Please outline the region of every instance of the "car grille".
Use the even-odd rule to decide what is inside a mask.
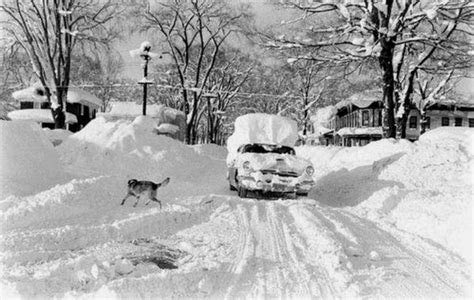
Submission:
[[[285,172],[274,170],[261,170],[262,174],[266,175],[267,174],[278,175],[284,177],[298,177],[298,174],[295,172]]]

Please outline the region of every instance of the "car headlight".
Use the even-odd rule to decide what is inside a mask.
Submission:
[[[311,176],[314,174],[314,168],[312,166],[308,166],[306,169],[306,173]]]
[[[248,171],[252,168],[250,168],[250,163],[249,161],[245,161],[242,166],[243,166],[243,169],[247,171]]]

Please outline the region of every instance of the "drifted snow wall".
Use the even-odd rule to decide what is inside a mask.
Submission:
[[[132,121],[125,119],[112,121],[100,116],[93,120],[83,129],[70,137],[57,148],[62,154],[62,160],[73,172],[80,173],[82,169],[89,176],[104,175],[118,177],[117,181],[123,183],[123,187],[128,179],[135,178],[141,180],[149,180],[157,182],[167,177],[171,177],[171,183],[167,189],[181,189],[186,191],[198,193],[214,186],[225,186],[225,162],[212,159],[195,151],[192,147],[164,135],[158,135],[153,131],[156,125],[155,120],[149,117],[139,116]],[[205,181],[216,177],[209,174],[221,174],[221,182],[211,183]],[[178,180],[181,186],[177,186]]]
[[[355,212],[374,221],[393,225],[405,232],[418,235],[444,246],[451,251],[460,255],[468,261],[472,261],[472,183],[474,128],[443,127],[432,130],[421,136],[419,141],[412,143],[405,140],[383,139],[361,147],[314,147],[304,146],[296,148],[297,154],[310,159],[315,167],[316,186],[309,195],[328,206],[347,208],[351,213]]]
[[[63,169],[61,162],[58,158],[59,154],[53,146],[44,130],[36,123],[25,121],[0,121],[0,142],[1,146],[0,157],[0,200],[10,195],[23,196],[38,192],[45,189],[50,188],[57,184],[66,182],[70,177]]]

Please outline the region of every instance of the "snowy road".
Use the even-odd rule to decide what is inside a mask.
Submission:
[[[218,276],[216,290],[225,292],[227,298],[243,297],[258,298],[275,297],[280,298],[319,297],[328,298],[344,296],[432,297],[461,297],[469,286],[467,278],[453,268],[448,269],[445,262],[435,262],[430,254],[446,255],[427,243],[417,241],[417,245],[424,244],[426,248],[414,248],[400,241],[396,237],[369,221],[361,219],[347,212],[320,206],[313,200],[293,201],[269,201],[229,199],[225,199],[220,209],[231,215],[227,218],[234,221],[235,241],[231,246],[230,263],[221,269],[223,273]],[[214,251],[210,249],[206,251],[213,257]]]
[[[181,199],[183,205],[166,205],[162,211],[155,207],[120,207],[116,201],[99,202],[92,209],[87,206],[95,203],[82,196],[99,194],[97,189],[112,183],[110,178],[97,178],[86,180],[75,180],[69,183],[36,196],[21,198],[3,214],[2,261],[4,267],[2,277],[15,284],[24,296],[62,296],[66,294],[77,296],[83,294],[155,297],[269,298],[350,297],[460,297],[466,295],[469,284],[469,276],[455,256],[415,236],[381,227],[372,222],[352,214],[347,210],[327,207],[309,199],[267,201],[254,199],[242,199],[229,195],[210,195]],[[54,210],[60,218],[48,220],[46,215]]]
[[[2,300],[20,296],[27,298],[214,298],[366,298],[472,298],[471,252],[472,158],[467,130],[434,130],[417,143],[385,140],[354,148],[310,147],[299,148],[300,153],[313,161],[317,184],[308,197],[294,200],[271,200],[241,199],[228,190],[226,178],[226,149],[215,145],[188,146],[165,137],[159,137],[146,130],[146,120],[108,122],[99,118],[55,149],[40,130],[9,122],[2,124],[19,143],[3,143],[7,161],[21,161],[22,165],[1,174],[0,209],[0,287]],[[159,181],[171,176],[170,184],[157,192],[163,203],[162,211],[154,202],[146,207],[142,201],[134,208],[132,199],[121,207],[128,179],[135,178]],[[37,160],[38,153],[49,153],[44,159]]]

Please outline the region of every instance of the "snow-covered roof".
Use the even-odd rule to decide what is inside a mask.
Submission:
[[[430,102],[432,103],[428,106],[439,105],[449,106],[462,107],[466,107],[470,108],[474,107],[474,99],[465,97],[466,98],[452,99],[441,99]]]
[[[346,127],[339,130],[338,130],[336,134],[340,136],[347,136],[368,135],[383,135],[383,131],[382,127],[366,127],[362,128],[352,127]]]
[[[98,98],[92,94],[84,90],[80,89],[76,87],[69,87],[67,95],[67,102],[72,103],[78,103],[85,104],[89,106],[94,106],[98,107],[102,105],[102,101]],[[43,102],[47,101],[44,95],[44,88],[39,82],[29,87],[12,93],[12,97],[18,100],[26,100],[36,102]],[[43,95],[39,95],[38,91],[43,91]]]
[[[354,105],[360,108],[364,108],[368,107],[372,104],[379,101],[382,101],[382,96],[380,92],[375,90],[371,90],[363,93],[358,93],[351,96],[346,100],[341,101],[335,105],[336,109],[340,109],[347,106],[352,105]]]
[[[27,120],[44,123],[55,123],[50,109],[23,109],[19,110],[12,111],[8,113],[8,117],[13,120]],[[78,122],[77,117],[73,114],[67,112],[65,113],[66,119],[66,123],[73,124]]]

